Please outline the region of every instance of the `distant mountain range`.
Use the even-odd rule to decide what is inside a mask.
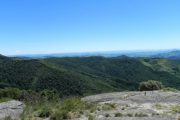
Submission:
[[[158,54],[153,56],[153,57],[160,58],[173,59],[180,59],[180,50],[173,50],[175,51],[171,51]]]
[[[29,54],[25,55],[18,55],[13,57],[19,57],[28,59],[28,58],[32,59],[30,58],[41,58],[58,57],[89,57],[94,56],[111,57],[115,57],[125,55],[129,57],[152,57],[152,58],[156,57],[161,58],[176,59],[180,58],[180,50],[156,50],[158,51],[154,50],[155,51],[151,50],[153,51],[114,51],[98,52],[91,52],[75,53],[68,53],[52,54],[37,54],[27,55]]]

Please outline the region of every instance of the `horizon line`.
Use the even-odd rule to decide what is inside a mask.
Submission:
[[[149,52],[164,51],[173,51],[180,50],[180,48],[171,48],[167,49],[136,49],[132,50],[134,49],[130,50],[106,50],[94,51],[90,51],[76,52],[56,52],[52,53],[54,52],[50,53],[29,53],[15,54],[8,54],[10,55],[1,54],[3,55],[11,57],[22,56],[29,56],[33,55],[32,56],[40,55],[44,56],[42,55],[51,55],[55,54],[53,55],[57,54],[61,55],[66,54],[86,54],[91,53],[89,54],[93,53],[91,54],[96,53],[104,53],[108,52],[106,53],[111,52]]]

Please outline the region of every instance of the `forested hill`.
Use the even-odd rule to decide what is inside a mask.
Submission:
[[[0,55],[0,87],[17,87],[21,89],[31,89],[39,91],[45,89],[56,89],[63,95],[83,95],[99,93],[106,92],[118,91],[129,90],[137,90],[140,82],[148,80],[157,80],[162,81],[164,85],[180,89],[180,62],[170,60],[160,59],[135,58],[131,58],[124,56],[111,58],[97,57],[77,57],[57,58],[37,59],[25,60],[10,58]]]

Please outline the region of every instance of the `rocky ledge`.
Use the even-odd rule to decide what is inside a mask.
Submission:
[[[25,106],[22,102],[13,100],[10,101],[1,103],[0,104],[0,120],[2,120],[6,118],[7,117],[9,117],[13,119],[19,119],[20,116],[23,111],[23,110]]]
[[[150,91],[146,92],[121,92],[102,94],[85,97],[82,100],[89,102],[97,103],[98,109],[93,113],[91,113],[92,118],[95,120],[180,120],[180,92],[173,92],[154,91]],[[84,117],[82,120],[88,119]]]

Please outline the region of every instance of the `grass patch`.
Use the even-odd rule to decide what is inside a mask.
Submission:
[[[157,113],[152,113],[152,116],[159,116],[161,114]]]
[[[52,111],[50,107],[49,106],[45,106],[41,108],[40,109],[38,112],[38,117],[45,118],[49,117],[51,115]]]
[[[8,116],[3,119],[5,120],[14,120],[9,116]]]
[[[180,105],[176,106],[173,106],[171,109],[173,113],[180,113]]]
[[[161,89],[165,92],[178,92],[178,90],[174,88],[168,87]]]
[[[179,116],[177,120],[180,120],[180,116]]]
[[[5,102],[12,100],[11,98],[1,98],[0,101],[0,103]]]
[[[148,117],[148,114],[142,113],[135,113],[135,115],[133,116],[138,117]]]
[[[164,109],[166,107],[160,104],[156,104],[153,106],[157,109]]]
[[[45,102],[40,104],[32,105],[27,105],[27,106],[24,111],[21,117],[22,120],[26,120],[26,118],[34,119],[35,115],[37,118],[37,116],[41,118],[45,118],[49,117],[50,119],[51,120],[57,120],[70,119],[79,118],[81,114],[83,114],[82,110],[83,111],[87,111],[91,112],[96,110],[96,104],[84,102],[85,101],[81,101],[81,99],[77,97],[72,97],[74,98],[69,98],[64,100],[58,101],[52,102],[54,101]]]
[[[90,115],[89,114],[88,120],[94,120],[95,119],[94,116]]]
[[[115,104],[110,103],[106,103],[102,106],[102,110],[106,111],[116,109],[116,108]]]

